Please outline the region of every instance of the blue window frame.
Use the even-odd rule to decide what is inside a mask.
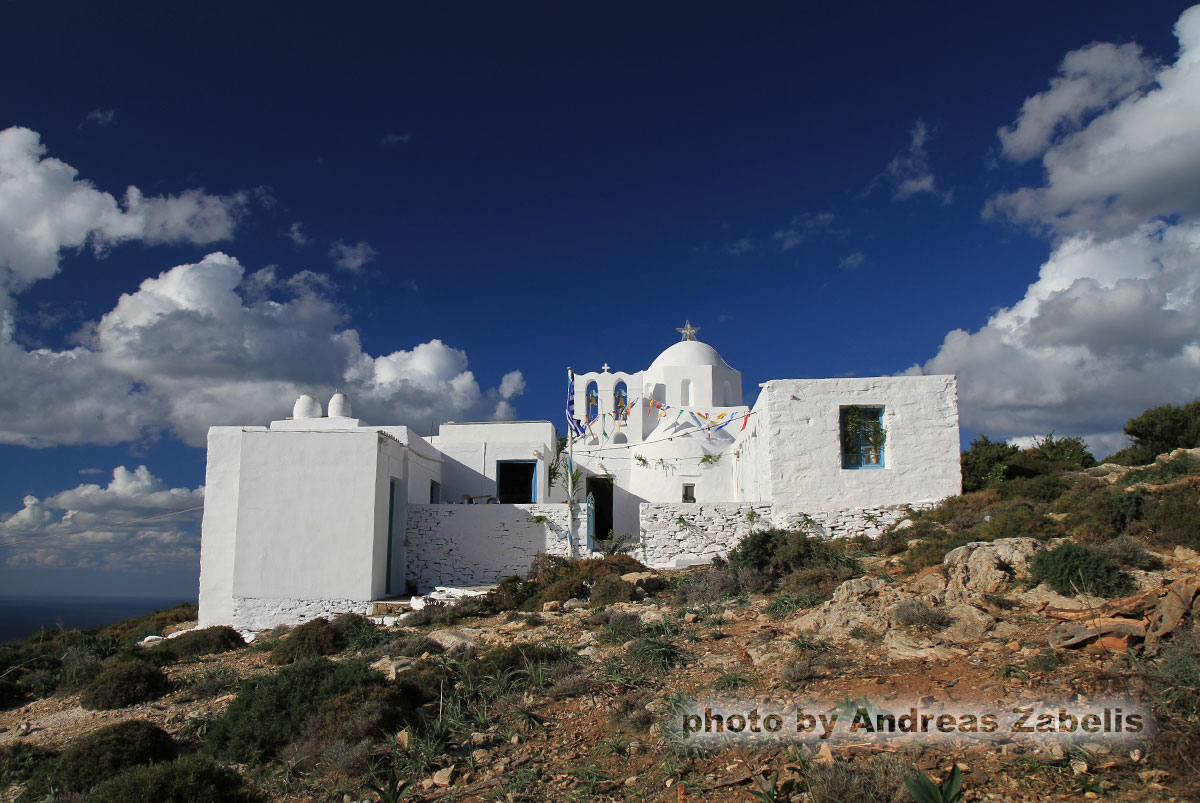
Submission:
[[[853,406],[842,408],[840,412],[840,430],[842,450],[842,465],[844,469],[881,469],[885,467],[885,451],[886,433],[883,426],[883,407],[873,407]]]

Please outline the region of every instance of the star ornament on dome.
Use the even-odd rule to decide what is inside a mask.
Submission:
[[[700,331],[700,327],[692,327],[689,320],[685,320],[685,327],[676,329],[682,334],[681,341],[695,341],[696,339],[695,335]]]

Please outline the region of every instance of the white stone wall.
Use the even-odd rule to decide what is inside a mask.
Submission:
[[[755,407],[758,429],[767,449],[766,476],[757,477],[760,492],[773,503],[803,510],[844,510],[937,502],[961,491],[956,378],[952,376],[928,376],[872,377],[802,380],[772,380],[766,383]],[[854,405],[882,407],[885,433],[884,467],[876,469],[843,469],[839,410]]]
[[[462,586],[493,584],[505,576],[526,574],[534,557],[538,552],[567,556],[569,509],[566,504],[479,505],[409,505],[405,540],[409,580],[423,590],[437,585]],[[579,534],[574,554],[580,556],[579,541],[584,540]],[[576,532],[581,533],[582,529],[577,519]],[[537,517],[544,517],[545,521],[533,521]]]
[[[294,625],[322,617],[329,619],[344,613],[371,614],[372,602],[368,601],[340,599],[286,599],[243,597],[235,597],[231,626],[242,632],[267,630],[280,625]]]
[[[875,507],[806,513],[796,508],[786,508],[765,502],[739,504],[677,504],[643,503],[641,507],[641,542],[633,554],[652,568],[669,568],[710,562],[716,556],[724,556],[752,531],[775,527],[787,529],[808,525],[812,534],[828,538],[860,536],[877,537],[890,525],[905,516],[906,506]]]

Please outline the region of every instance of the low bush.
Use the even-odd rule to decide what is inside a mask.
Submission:
[[[209,669],[190,676],[182,680],[184,688],[184,698],[191,701],[209,698],[221,694],[236,690],[240,682],[238,672],[231,668],[218,667]]]
[[[268,659],[271,664],[282,665],[339,652],[346,647],[346,642],[338,631],[331,626],[323,617],[306,622],[295,628],[286,636],[279,641],[271,651]]]
[[[734,567],[725,565],[716,564],[705,569],[685,575],[675,586],[674,593],[677,604],[694,606],[717,603],[749,593],[755,593],[767,590],[771,584],[771,577],[756,569],[745,566]]]
[[[646,668],[660,671],[669,669],[686,663],[689,657],[687,652],[668,640],[660,638],[640,638],[634,640],[628,649],[628,656],[634,662]]]
[[[1055,591],[1066,595],[1085,594],[1110,597],[1132,593],[1136,589],[1132,578],[1110,559],[1083,545],[1064,543],[1055,548],[1037,553],[1030,562],[1031,579],[1035,582],[1047,581]]]
[[[1143,483],[1151,485],[1158,485],[1170,483],[1185,477],[1200,474],[1200,460],[1188,455],[1155,462],[1149,466],[1131,471],[1122,478],[1122,482],[1128,485]]]
[[[899,604],[894,612],[895,621],[901,625],[931,632],[943,630],[953,622],[953,618],[945,612],[934,608],[916,600],[908,600]]]
[[[1200,499],[1195,490],[1188,486],[1181,485],[1165,489],[1147,500],[1147,521],[1156,539],[1169,545],[1180,545],[1200,550]]]
[[[249,791],[240,775],[234,770],[221,766],[205,756],[195,755],[164,763],[131,769],[102,783],[88,798],[91,803],[254,803],[262,798]]]
[[[882,754],[874,756],[860,756],[851,761],[835,761],[831,763],[811,763],[805,774],[805,784],[811,803],[833,803],[843,801],[893,801],[907,798],[904,778],[915,777],[916,773],[905,759],[897,755]]]
[[[72,647],[63,656],[61,660],[61,674],[58,687],[69,692],[83,690],[103,670],[103,663],[101,658],[89,651],[79,649]]]
[[[1095,552],[1125,567],[1149,571],[1162,569],[1164,565],[1162,560],[1133,539],[1127,536],[1121,536],[1112,540],[1093,546]]]
[[[808,681],[821,676],[809,660],[794,660],[785,664],[780,672],[780,681],[787,688],[794,691],[800,688]]]
[[[598,640],[607,643],[624,643],[641,634],[643,628],[641,620],[636,614],[618,612],[608,616]]]
[[[317,657],[288,665],[271,675],[262,676],[245,682],[234,700],[219,719],[214,722],[205,741],[205,749],[217,758],[250,764],[269,756],[297,735],[306,717],[324,701],[361,687],[379,686],[386,682],[381,674],[370,669],[366,662],[355,660],[336,664],[325,658]]]
[[[100,629],[97,635],[103,637],[112,637],[127,645],[133,645],[150,635],[162,635],[164,630],[169,626],[196,620],[198,615],[198,606],[194,603],[181,602],[173,607],[134,618]]]
[[[349,649],[356,651],[368,650],[383,642],[386,638],[385,632],[370,619],[365,616],[355,613],[345,613],[335,617],[329,624]]]
[[[42,763],[31,776],[19,801],[39,801],[64,793],[81,794],[134,766],[169,760],[175,756],[175,744],[170,735],[158,727],[142,720],[132,720],[105,727],[75,741],[54,761]]]
[[[996,510],[990,513],[984,523],[972,531],[974,540],[988,541],[1004,538],[1030,537],[1045,540],[1061,537],[1066,534],[1062,523],[1040,512],[1027,502],[1019,502],[1011,507]]]
[[[18,683],[5,679],[0,679],[0,709],[12,707],[23,700],[25,696],[25,692]]]
[[[435,624],[448,625],[465,618],[491,615],[495,610],[488,598],[481,596],[470,596],[461,598],[451,603],[434,600],[427,600],[422,608],[405,614],[404,625],[416,627]]]
[[[1052,509],[1066,513],[1064,522],[1079,538],[1089,541],[1105,541],[1129,532],[1134,523],[1145,519],[1144,493],[1111,488],[1093,480],[1080,482],[1054,504]]]
[[[634,600],[635,590],[634,585],[622,579],[617,574],[608,574],[598,578],[591,590],[590,603],[592,607],[600,607],[619,602],[628,602]]]
[[[57,759],[58,753],[35,745],[23,742],[16,742],[0,748],[0,790],[6,789],[15,784],[27,782]]]
[[[180,660],[193,659],[207,655],[221,653],[245,647],[246,643],[239,633],[231,627],[223,626],[217,626],[198,630],[193,630],[155,644],[143,651],[145,655],[160,665]]]
[[[586,599],[589,595],[588,586],[582,580],[575,578],[564,578],[551,583],[540,592],[537,598],[538,608],[545,603],[554,601],[563,602],[573,598]]]
[[[125,707],[161,695],[169,688],[169,681],[159,668],[143,661],[133,660],[111,664],[100,672],[84,689],[80,697],[80,707],[89,710],[112,709]]]

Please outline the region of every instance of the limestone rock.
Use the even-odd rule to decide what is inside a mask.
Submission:
[[[954,622],[947,628],[941,632],[940,636],[952,642],[973,644],[977,642],[992,628],[996,621],[993,617],[973,606],[965,604],[959,604],[947,608],[946,612],[954,618]]]
[[[954,654],[948,647],[940,645],[931,639],[895,630],[889,630],[885,636],[883,644],[890,659],[921,659],[944,660],[948,659]]]
[[[559,601],[548,601],[543,604],[542,608],[542,612],[557,612],[562,610],[563,606],[563,602]]]
[[[1085,598],[1068,597],[1056,592],[1046,582],[1017,594],[1023,602],[1039,607],[1048,607],[1068,609],[1079,609],[1085,607]]]
[[[589,604],[585,601],[577,598],[572,598],[563,603],[562,604],[562,611],[571,611],[582,608],[587,608]]]
[[[633,572],[622,575],[621,579],[647,591],[654,591],[658,590],[662,587],[662,583],[657,573],[648,571],[646,572]]]
[[[437,771],[432,776],[434,784],[439,787],[447,787],[452,784],[454,776],[455,768],[452,766]]]
[[[950,551],[942,561],[947,578],[946,602],[968,601],[987,593],[994,593],[1008,589],[1015,578],[1025,573],[1030,559],[1035,554],[1045,548],[1041,541],[1031,538],[1011,538],[988,542],[973,542]]]
[[[370,668],[380,672],[389,680],[395,680],[397,673],[409,667],[413,662],[412,660],[404,657],[396,658],[386,657],[386,656],[370,664]]]
[[[474,642],[464,633],[460,630],[454,629],[441,629],[430,631],[426,636],[448,651],[458,648],[475,647]]]

